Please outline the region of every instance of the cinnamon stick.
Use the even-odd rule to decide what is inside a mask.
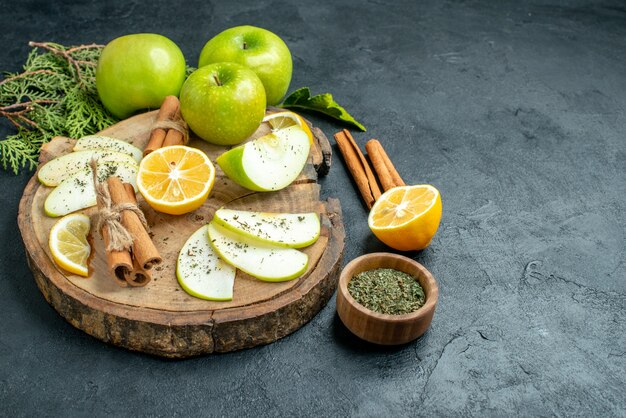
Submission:
[[[350,172],[355,182],[368,209],[370,209],[376,200],[381,194],[375,177],[367,161],[356,143],[354,139],[348,131],[344,130],[335,134],[334,136]]]
[[[160,108],[156,119],[157,123],[162,121],[174,119],[179,111],[180,102],[176,96],[167,96],[164,100]],[[149,141],[144,149],[143,155],[146,156],[151,152],[162,147],[163,145],[168,131],[163,128],[157,128],[152,130]]]
[[[366,143],[365,147],[372,163],[373,167],[384,190],[386,191],[394,187],[406,185],[400,176],[384,149],[381,143],[377,139],[372,139]]]
[[[133,261],[130,253],[130,249],[123,246],[121,247],[116,243],[112,245],[113,239],[111,235],[111,223],[107,222],[101,222],[100,233],[104,242],[105,253],[107,260],[107,266],[110,274],[117,285],[124,287],[129,286],[125,278],[125,274],[133,269]],[[106,189],[99,183],[97,175],[98,171],[98,162],[95,158],[88,163],[92,171],[94,186],[96,190],[96,203],[98,206],[98,217],[103,213],[109,213],[111,205],[111,201]],[[99,217],[98,221],[100,224],[101,220]]]
[[[112,250],[110,251],[105,251],[107,260],[107,265],[111,276],[114,280],[116,284],[122,287],[128,287],[126,276],[133,268],[133,262],[129,250],[121,251]],[[104,243],[105,249],[109,247],[110,241],[109,231],[106,226],[102,228],[101,233]]]
[[[365,171],[374,200],[376,200],[380,197],[381,193],[380,189],[376,180],[376,178],[369,164],[360,149],[358,145],[348,130],[344,129],[343,131],[345,135],[354,149]]]
[[[168,129],[167,133],[163,142],[163,147],[167,146],[178,145],[183,145],[184,143],[184,138],[183,134],[179,131],[175,129]]]
[[[123,185],[126,192],[132,203],[136,205],[137,204],[136,193],[133,185],[129,183],[123,182]]]
[[[149,270],[145,270],[142,266],[140,266],[136,259],[133,259],[133,264],[131,269],[125,272],[124,278],[128,285],[135,287],[144,286],[151,281],[152,278]],[[123,183],[124,188],[131,203],[137,205],[136,193],[132,184],[128,183]]]
[[[144,270],[140,264],[134,259],[133,269],[126,275],[125,274],[125,279],[129,286],[138,287],[144,286],[150,282],[152,278],[150,270]]]
[[[133,238],[132,249],[133,256],[144,270],[148,270],[154,265],[161,263],[162,259],[137,214],[130,210],[126,209],[121,212],[121,223]],[[132,204],[132,199],[127,193],[125,187],[119,178],[113,176],[108,178],[107,182],[112,201],[117,205]]]
[[[107,261],[107,265],[111,276],[116,284],[122,287],[127,287],[128,284],[125,278],[126,274],[131,271],[133,267],[133,263],[129,249],[123,250],[110,250],[111,239],[109,227],[104,223],[100,231],[104,243],[105,253]],[[99,211],[106,210],[107,203],[100,196],[96,200]],[[94,182],[96,182],[95,174],[97,171],[97,163],[96,160],[89,162],[94,174]]]

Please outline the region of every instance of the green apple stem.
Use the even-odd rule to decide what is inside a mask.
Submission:
[[[217,86],[222,86],[222,84],[219,79],[217,75],[215,74],[213,74],[213,77],[215,82]]]

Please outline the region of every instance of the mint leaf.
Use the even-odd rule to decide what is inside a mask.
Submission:
[[[322,113],[331,117],[352,125],[365,132],[366,128],[352,117],[346,110],[334,101],[332,94],[328,93],[311,96],[309,87],[303,87],[291,93],[279,106],[285,108],[297,108]]]

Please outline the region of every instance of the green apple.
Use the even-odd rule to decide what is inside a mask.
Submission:
[[[310,147],[310,139],[304,130],[297,125],[275,131],[255,140],[245,143],[226,152],[219,156],[216,161],[229,178],[242,186],[255,191],[275,191],[286,187],[296,179],[304,167],[308,158]]]
[[[110,137],[98,135],[90,135],[78,139],[73,149],[74,151],[78,151],[92,149],[98,149],[115,151],[127,154],[134,158],[138,164],[142,160],[143,154],[142,150],[125,141]]]
[[[292,59],[290,51],[280,37],[267,30],[252,26],[239,26],[225,30],[214,37],[206,43],[200,54],[198,67],[218,62],[237,62],[253,70],[261,80],[265,88],[268,105],[277,105],[287,92],[292,76]]]
[[[208,300],[223,301],[232,300],[236,269],[218,257],[210,244],[208,236],[208,225],[204,225],[192,234],[185,243],[180,251],[177,263],[176,275],[179,283],[184,290],[192,296]]]
[[[254,133],[259,126],[265,114],[266,102],[265,91],[261,82],[253,71],[239,64],[223,62],[209,65],[194,71],[185,82],[180,93],[180,108],[183,118],[197,135],[208,142],[219,145],[231,145],[240,143]]]
[[[114,151],[97,149],[86,150],[78,151],[66,154],[49,161],[38,170],[38,180],[43,184],[50,187],[58,186],[65,179],[75,174],[88,168],[91,160],[95,158],[100,162],[117,162],[137,166],[136,160],[127,154]]]
[[[99,96],[105,108],[118,118],[123,119],[128,117],[140,110],[151,108],[159,108],[166,96],[171,95],[178,96],[186,75],[186,66],[183,54],[177,45],[169,39],[161,35],[148,33],[142,33],[123,36],[115,39],[108,43],[102,51],[96,70],[96,85]]]
[[[308,256],[299,250],[271,245],[236,233],[223,227],[212,221],[208,226],[209,241],[219,256],[233,266],[263,281],[277,282],[295,279],[305,272],[308,265]]]
[[[302,248],[310,245],[318,239],[320,232],[320,221],[317,213],[303,213],[299,214],[283,213],[255,212],[220,208],[215,212],[213,221],[227,229],[245,236],[278,246],[292,248]]]
[[[44,203],[44,211],[47,216],[54,217],[63,216],[70,213],[96,205],[96,194],[93,182],[93,176],[91,167],[87,167],[62,181],[57,187],[53,189],[47,197]],[[130,164],[115,162],[107,162],[98,165],[98,178],[102,181],[112,175],[118,176],[124,182],[131,183],[137,191],[136,178],[139,167],[135,164]]]

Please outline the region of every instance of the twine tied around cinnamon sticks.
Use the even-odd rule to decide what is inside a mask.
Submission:
[[[155,150],[166,146],[179,145],[184,145],[188,143],[189,139],[189,131],[187,123],[184,121],[180,112],[180,104],[179,99],[175,96],[167,96],[164,100],[158,112],[156,120],[152,126],[149,140],[144,150],[144,156]]]
[[[94,159],[89,162],[92,169],[94,185],[96,193],[96,199],[99,210],[96,221],[96,230],[101,231],[103,227],[108,229],[109,241],[106,247],[106,251],[119,251],[130,250],[133,242],[133,238],[129,232],[121,223],[121,215],[124,210],[128,210],[134,212],[141,222],[145,229],[149,232],[149,227],[144,214],[136,203],[129,203],[113,204],[107,183],[98,181],[97,166],[97,160]]]
[[[98,176],[97,161],[93,159],[90,163],[92,170],[98,208],[97,230],[101,233],[104,242],[108,268],[113,279],[119,286],[145,286],[151,279],[150,269],[155,265],[160,264],[162,260],[148,233],[148,225],[145,216],[137,204],[134,187],[128,183],[123,183],[117,176],[111,176],[105,181],[99,181]]]
[[[379,180],[384,192],[394,187],[404,186],[405,183],[395,168],[380,142],[376,139],[372,139],[366,143],[365,147],[372,163],[373,170],[354,139],[348,130],[344,129],[334,135],[340,151],[366,205],[370,209],[382,193],[378,183]],[[378,176],[378,182],[374,173]]]

